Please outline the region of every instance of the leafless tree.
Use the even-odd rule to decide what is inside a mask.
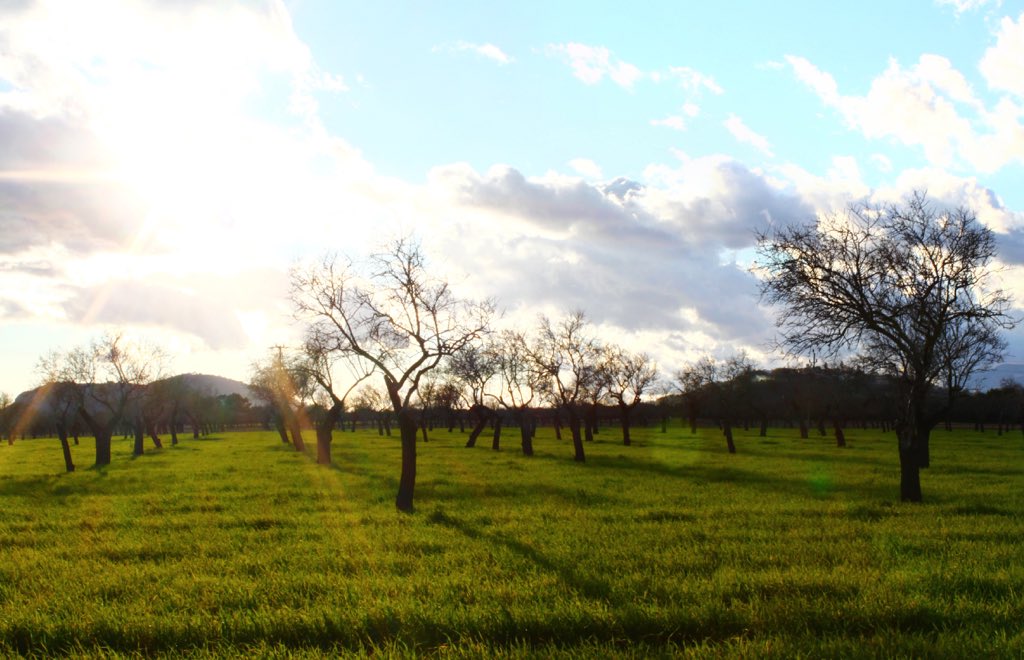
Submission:
[[[760,257],[756,269],[762,277],[762,299],[785,310],[778,320],[782,345],[795,354],[859,354],[880,371],[894,376],[899,384],[899,408],[896,421],[901,471],[901,500],[921,501],[920,468],[929,465],[929,432],[942,415],[944,406],[928,408],[928,397],[934,385],[946,386],[952,398],[975,373],[1001,358],[1005,346],[999,331],[1013,327],[1017,321],[1009,315],[1010,300],[1007,294],[993,285],[990,266],[996,250],[994,235],[966,208],[939,210],[921,193],[916,193],[902,204],[883,207],[853,206],[845,214],[821,217],[816,224],[772,228],[758,237]]]
[[[541,316],[537,331],[529,348],[532,375],[532,385],[550,404],[566,413],[574,447],[574,459],[578,462],[585,462],[585,453],[581,429],[581,407],[595,374],[595,367],[600,357],[600,346],[597,341],[588,331],[586,318],[582,311],[577,311],[555,323],[545,316]]]
[[[79,415],[79,398],[76,392],[76,386],[71,380],[64,354],[58,351],[50,351],[39,358],[35,369],[41,382],[30,403],[29,415],[46,414],[54,425],[62,450],[66,472],[75,471],[69,440],[69,435]]]
[[[646,353],[633,353],[616,346],[608,348],[605,362],[608,376],[607,386],[608,394],[618,407],[624,445],[630,445],[631,414],[640,403],[642,396],[656,384],[658,379],[657,367]]]
[[[374,386],[366,384],[357,391],[353,406],[358,410],[364,410],[370,412],[373,416],[380,436],[391,436],[391,429],[389,413],[390,409],[390,403],[382,392]]]
[[[717,366],[714,360],[707,356],[703,356],[697,360],[685,366],[676,373],[673,385],[681,396],[692,434],[696,434],[698,418],[702,411],[709,387],[715,380],[717,376]]]
[[[331,463],[331,447],[333,431],[345,410],[347,398],[357,387],[373,374],[373,365],[358,360],[351,354],[332,351],[332,338],[319,335],[317,326],[310,326],[303,348],[303,357],[295,364],[313,388],[315,397],[322,399],[315,421],[317,444],[317,462],[326,465]]]
[[[442,360],[481,338],[488,330],[493,309],[489,302],[472,302],[456,298],[447,282],[428,275],[422,250],[408,239],[393,242],[386,251],[370,256],[366,275],[360,276],[352,265],[329,256],[310,268],[293,268],[291,280],[291,298],[297,314],[330,341],[329,350],[349,354],[373,367],[381,377],[401,431],[402,463],[396,506],[401,511],[412,511],[416,472],[416,418],[413,408],[419,386],[425,376],[440,365]]]
[[[490,346],[490,351],[497,369],[498,383],[496,390],[488,395],[503,409],[509,411],[520,430],[521,448],[525,456],[533,456],[533,439],[535,432],[535,423],[530,411],[531,406],[537,398],[527,339],[523,332],[514,330],[505,330]]]
[[[275,426],[283,443],[291,443],[296,451],[304,451],[305,447],[302,430],[305,403],[312,395],[310,374],[299,356],[287,355],[280,345],[273,350],[268,360],[255,363],[252,368],[249,386],[255,396],[270,406]]]
[[[143,395],[145,386],[161,374],[166,357],[162,351],[154,347],[143,347],[130,342],[120,333],[104,335],[87,347],[77,347],[64,354],[64,376],[67,382],[75,384],[72,390],[77,400],[79,416],[93,435],[96,443],[96,465],[108,465],[111,460],[111,443],[113,433],[131,407]]]
[[[486,347],[470,344],[451,356],[448,362],[448,370],[469,392],[470,413],[475,420],[474,426],[471,430],[465,446],[469,448],[474,447],[479,436],[494,414],[494,410],[486,405],[486,393],[488,385],[498,371],[497,355],[501,352],[490,344]]]

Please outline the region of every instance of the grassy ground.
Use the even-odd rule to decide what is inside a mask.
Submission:
[[[1024,439],[1016,435],[935,432],[932,468],[924,472],[925,505],[900,505],[894,438],[851,430],[848,449],[836,449],[829,438],[799,439],[789,430],[762,438],[738,432],[739,455],[729,456],[717,431],[639,431],[634,447],[623,447],[610,429],[588,446],[588,464],[573,464],[570,447],[542,428],[532,460],[518,454],[511,434],[505,450],[463,449],[464,435],[439,431],[421,450],[415,515],[396,514],[393,505],[399,461],[398,441],[366,433],[336,435],[333,467],[322,467],[278,442],[271,433],[222,434],[131,459],[129,442],[116,443],[112,466],[65,474],[56,440],[23,441],[0,450],[0,654],[99,656],[120,655],[316,657],[341,653],[457,657],[741,656],[746,657],[1024,657]],[[92,463],[91,439],[75,449],[78,464]]]

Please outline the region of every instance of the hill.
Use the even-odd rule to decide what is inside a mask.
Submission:
[[[188,373],[170,377],[161,380],[170,380],[170,378],[181,378],[188,386],[196,391],[215,396],[238,394],[254,404],[258,401],[248,385],[239,381],[216,375]],[[25,405],[29,404],[34,399],[39,388],[35,388],[18,394],[13,402]]]

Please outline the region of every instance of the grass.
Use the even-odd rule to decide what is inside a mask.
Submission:
[[[519,456],[510,433],[505,450],[463,449],[464,434],[437,431],[421,449],[414,515],[397,514],[393,505],[400,456],[397,439],[378,438],[375,433],[336,433],[333,466],[323,467],[283,445],[270,433],[224,434],[131,458],[129,441],[116,444],[111,466],[65,474],[56,440],[28,440],[0,449],[0,654],[38,656],[294,657],[435,655],[441,657],[1024,657],[1024,439],[1017,435],[934,432],[931,468],[922,474],[926,504],[900,505],[895,440],[874,432],[850,431],[848,449],[836,449],[828,438],[801,440],[791,431],[774,431],[766,438],[737,432],[738,455],[729,456],[717,431],[637,430],[634,447],[623,447],[609,429],[587,446],[588,464],[573,464],[570,445],[541,430],[533,459]],[[91,462],[91,440],[74,449],[80,465]]]

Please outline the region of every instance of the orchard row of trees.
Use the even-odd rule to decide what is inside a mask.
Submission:
[[[820,429],[829,423],[842,445],[844,424],[855,415],[893,428],[898,439],[903,500],[921,501],[919,470],[929,465],[929,435],[935,424],[948,416],[973,375],[1000,359],[1005,348],[1000,331],[1014,326],[1008,295],[992,285],[989,264],[995,253],[994,237],[968,210],[936,211],[921,193],[899,206],[850,208],[847,214],[820,218],[814,224],[779,227],[758,236],[762,298],[780,308],[780,347],[792,354],[846,358],[853,368],[758,371],[742,354],[720,362],[705,358],[683,368],[674,380],[677,399],[693,427],[700,416],[715,418],[731,452],[736,451],[731,429],[737,420],[766,422],[785,408],[805,432],[813,419]],[[537,409],[546,409],[568,428],[576,461],[582,461],[602,407],[615,409],[627,445],[633,412],[656,385],[657,371],[649,357],[597,341],[581,311],[554,319],[542,316],[534,329],[497,329],[494,303],[457,298],[445,280],[431,276],[418,245],[403,239],[358,264],[329,254],[314,264],[292,269],[290,297],[295,315],[304,328],[302,346],[278,350],[254,368],[250,389],[265,403],[282,440],[303,449],[302,426],[316,428],[318,461],[330,462],[331,435],[353,401],[376,411],[382,428],[393,419],[399,430],[403,458],[396,505],[402,511],[412,510],[416,473],[417,438],[429,411],[466,409],[475,421],[467,443],[471,446],[489,423],[496,443],[506,420],[519,429],[523,453],[530,456]],[[110,435],[126,418],[131,420],[140,453],[148,419],[174,418],[184,408],[153,385],[157,352],[129,356],[117,336],[84,348],[42,358],[40,366],[64,438],[76,418],[96,437],[97,464],[110,463]]]
[[[134,437],[133,454],[142,455],[147,436],[156,448],[162,448],[161,433],[169,434],[172,445],[178,443],[178,435],[187,425],[195,437],[226,426],[253,426],[262,422],[262,412],[239,394],[215,395],[193,382],[189,374],[161,378],[166,356],[159,349],[128,343],[121,334],[108,334],[88,344],[65,351],[52,351],[38,359],[37,368],[40,385],[18,401],[6,401],[0,408],[0,430],[10,444],[17,437],[47,435],[56,435],[60,442],[67,472],[76,469],[70,449],[72,443],[77,445],[80,434],[95,437],[95,465],[110,464],[112,438],[117,434],[129,434]]]

